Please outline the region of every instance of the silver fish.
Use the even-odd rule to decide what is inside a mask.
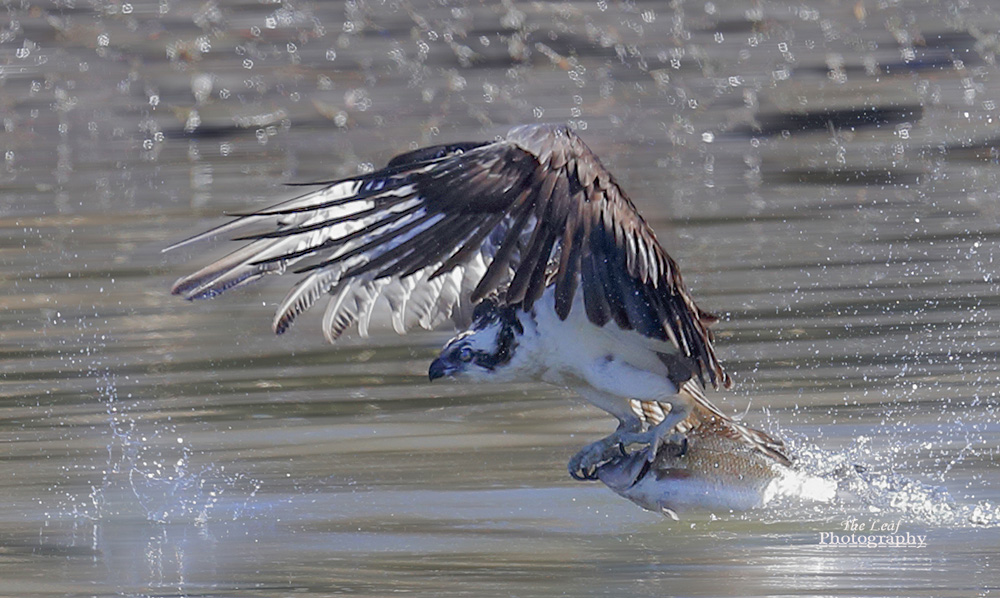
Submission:
[[[653,456],[649,446],[629,454],[624,454],[601,465],[597,471],[598,478],[612,490],[646,509],[663,513],[676,519],[678,513],[694,508],[706,510],[745,510],[761,506],[779,491],[781,477],[792,472],[791,462],[782,451],[783,443],[758,430],[752,429],[716,412],[701,409],[675,428],[674,442],[662,444]],[[662,405],[634,402],[633,409],[650,424],[655,425],[662,415]],[[689,393],[698,389],[685,388]]]

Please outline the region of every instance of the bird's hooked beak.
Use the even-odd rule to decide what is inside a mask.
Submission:
[[[439,357],[432,362],[429,368],[428,375],[430,381],[452,374],[456,368],[448,362]]]

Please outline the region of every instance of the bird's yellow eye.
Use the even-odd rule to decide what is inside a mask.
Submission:
[[[465,346],[460,348],[457,354],[458,359],[463,362],[468,362],[472,360],[473,355],[473,351],[469,346]]]

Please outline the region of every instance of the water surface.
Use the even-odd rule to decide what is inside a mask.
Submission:
[[[0,594],[13,596],[108,595],[178,596],[493,595],[971,596],[997,592],[997,374],[1000,307],[994,263],[1000,231],[997,197],[997,67],[986,31],[997,29],[989,4],[825,2],[724,6],[720,3],[405,4],[108,3],[73,6],[11,5],[0,38],[0,110],[5,163],[0,173],[0,335],[0,481]],[[693,513],[677,522],[640,510],[599,484],[570,480],[564,464],[582,445],[611,432],[614,421],[556,388],[527,384],[488,388],[426,382],[426,366],[449,333],[382,334],[325,345],[314,313],[280,338],[269,333],[270,314],[290,283],[282,279],[193,304],[167,294],[174,279],[226,250],[222,241],[163,255],[162,247],[222,221],[222,214],[267,206],[293,193],[283,183],[332,179],[376,167],[403,150],[429,143],[490,138],[524,122],[570,122],[603,159],[659,233],[701,305],[722,315],[717,348],[738,385],[712,397],[727,411],[789,440],[804,467],[833,479],[858,464],[867,476],[848,487],[855,496],[828,505],[789,501],[750,513]],[[821,533],[843,532],[850,521],[899,522],[899,531],[926,537],[925,548],[821,544]]]

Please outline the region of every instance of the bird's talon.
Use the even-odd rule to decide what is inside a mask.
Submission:
[[[583,448],[569,461],[568,468],[571,476],[578,480],[595,480],[599,478],[597,472],[600,466],[612,459],[618,458],[616,449],[618,445],[616,437],[609,437],[590,444]],[[622,447],[621,451],[625,454]]]
[[[570,472],[571,477],[578,481],[593,481],[598,479],[597,470],[596,468],[579,468],[575,469],[570,469],[569,474]]]

